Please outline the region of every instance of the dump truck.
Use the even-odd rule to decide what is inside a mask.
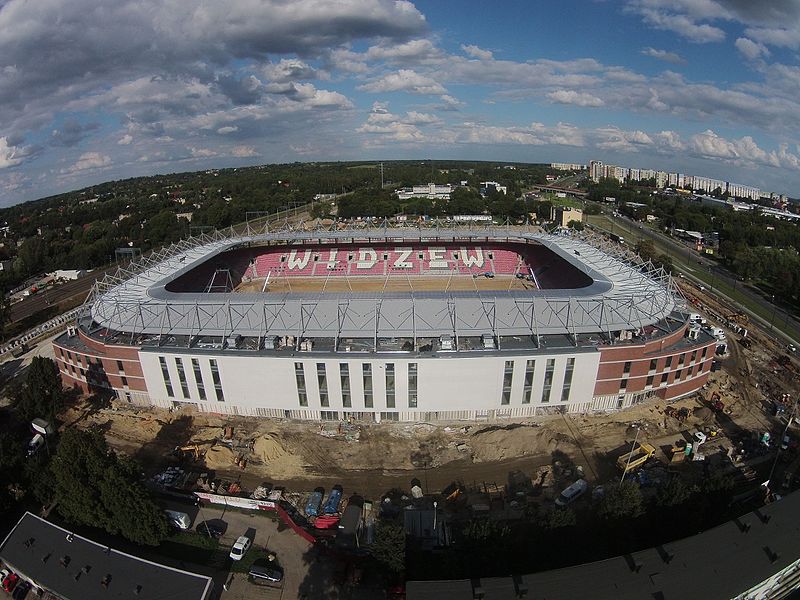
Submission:
[[[652,446],[645,443],[641,443],[634,450],[619,457],[617,461],[617,466],[626,474],[640,467],[655,454],[656,449]]]

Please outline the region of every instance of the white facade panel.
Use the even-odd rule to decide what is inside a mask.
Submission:
[[[433,356],[318,355],[299,354],[283,356],[246,355],[231,352],[215,354],[176,354],[165,348],[165,352],[140,351],[140,359],[151,401],[159,406],[168,406],[174,401],[195,403],[200,410],[235,414],[317,419],[322,411],[362,413],[398,413],[403,420],[416,420],[462,414],[467,418],[493,416],[525,416],[535,414],[535,408],[560,406],[567,360],[574,357],[575,362],[568,405],[591,403],[601,353],[595,351],[551,354],[513,355],[494,353],[453,354]],[[349,367],[351,407],[343,406],[339,366],[344,363]],[[417,407],[409,407],[408,363],[417,363]],[[387,407],[386,364],[395,365],[395,407]],[[372,371],[373,406],[365,406],[363,364],[370,364]],[[509,404],[501,404],[506,360],[514,364]],[[321,406],[317,364],[325,364],[329,406]],[[541,401],[548,358],[555,360],[549,403]],[[301,406],[295,376],[295,362],[303,365],[307,406]],[[525,376],[528,359],[536,360],[529,405],[524,402]],[[199,400],[191,359],[199,360],[207,401]],[[225,400],[217,402],[210,365],[212,359],[217,362]],[[184,399],[175,363],[176,358],[183,359],[190,395]],[[159,359],[165,357],[172,380],[174,398],[167,397]]]

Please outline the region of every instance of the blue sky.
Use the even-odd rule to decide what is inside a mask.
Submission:
[[[648,0],[531,2],[346,0],[230,0],[226,2],[140,0],[99,5],[95,0],[10,0],[0,5],[0,205],[8,205],[109,180],[150,174],[290,161],[422,158],[586,163],[591,159],[721,178],[800,197],[800,3],[796,0]]]

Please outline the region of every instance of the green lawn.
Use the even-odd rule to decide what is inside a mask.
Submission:
[[[155,551],[159,554],[178,560],[198,564],[209,564],[216,554],[222,553],[227,555],[227,548],[221,547],[216,539],[200,535],[191,531],[181,531],[174,534],[161,543]]]

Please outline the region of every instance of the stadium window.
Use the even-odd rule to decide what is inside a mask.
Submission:
[[[628,380],[627,378],[621,380],[619,389],[620,393],[624,393],[627,388]]]
[[[667,369],[671,368],[672,364],[673,356],[668,356],[666,360],[665,367],[665,369]]]
[[[338,411],[321,411],[320,416],[321,414],[321,420],[326,421],[335,421],[339,419],[339,415]]]
[[[417,369],[418,367],[417,363],[408,363],[408,408],[417,408],[418,396],[418,380]]]
[[[650,361],[649,370],[651,371],[655,371],[657,367],[657,359],[651,359]]]
[[[302,362],[294,362],[298,398],[300,406],[304,407],[308,406],[306,387],[304,371]]]
[[[575,358],[568,358],[567,361],[564,378],[564,383],[562,388],[562,392],[561,401],[566,403],[569,399],[575,363]]]
[[[183,361],[181,358],[175,358],[175,363],[179,378],[182,393],[184,398],[188,398],[190,397],[188,384],[184,368]]]
[[[67,357],[69,361],[71,361],[73,360],[72,353],[69,351],[67,351]]]
[[[381,417],[381,420],[388,421],[399,421],[399,414],[396,412],[382,412],[380,413]]]
[[[697,350],[694,350],[692,353],[690,361],[690,364],[694,364],[696,362],[697,354]]]
[[[452,259],[455,260],[453,261],[458,260],[458,254],[457,252],[453,252],[452,255]]]
[[[653,386],[654,376],[652,375],[648,376],[646,382],[646,387],[649,388],[650,388]]]
[[[120,373],[124,373],[124,365],[122,361],[120,360],[116,360],[116,362],[119,374]]]
[[[317,254],[316,253],[313,257],[313,261],[316,262],[320,261],[319,260],[319,255]]]
[[[682,373],[680,369],[676,370],[675,379],[676,382],[681,380]]]
[[[522,404],[529,404],[531,397],[533,385],[533,381],[535,370],[535,360],[527,360],[526,367]]]
[[[394,364],[388,362],[385,366],[386,390],[386,408],[395,408],[395,371]]]
[[[217,399],[220,402],[224,402],[224,397],[218,365],[216,359],[210,359],[210,368],[211,372]]]
[[[623,374],[629,374],[631,370],[631,361],[627,361],[624,363],[624,367]]]
[[[123,387],[127,387],[128,385],[128,381],[126,377],[122,375],[121,380]]]
[[[702,357],[703,361],[707,356],[708,347],[704,347],[706,348],[703,348]]]
[[[174,394],[170,376],[168,369],[167,363],[165,357],[161,356],[159,359],[160,364],[164,383],[168,397],[174,397]]]
[[[494,253],[491,251],[487,253],[488,258],[491,260],[495,259],[494,258]]]
[[[327,386],[326,369],[326,365],[323,363],[317,363],[317,374],[319,393],[321,407],[329,407],[329,399]]]
[[[371,365],[367,363],[362,365],[362,367],[364,398],[364,404],[365,408],[373,408],[372,372]]]
[[[387,261],[389,257],[388,253],[383,253],[383,255],[382,256],[384,261]]]
[[[666,383],[668,378],[668,372],[667,374],[666,372],[661,375],[660,385],[662,385]]]
[[[339,364],[340,370],[340,378],[342,398],[342,403],[343,407],[347,408],[351,407],[351,395],[350,386],[349,365],[345,363]]]
[[[199,360],[192,358],[192,364],[193,372],[198,393],[199,399],[204,401],[207,400],[202,374],[199,362]]]
[[[685,359],[685,353],[684,353],[679,356],[678,365],[678,367],[680,367],[684,365]]]
[[[501,399],[501,404],[506,405],[510,404],[510,400],[512,387],[514,361],[505,361],[503,384]]]
[[[418,252],[418,258],[419,260],[423,260],[424,259],[424,255],[421,251],[419,254]]]
[[[550,401],[550,397],[553,379],[555,359],[547,359],[546,368],[544,379],[544,384],[541,399],[542,404]]]

